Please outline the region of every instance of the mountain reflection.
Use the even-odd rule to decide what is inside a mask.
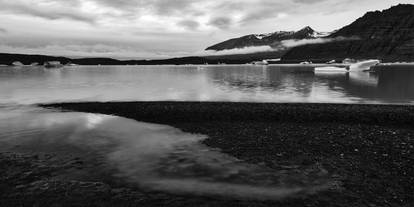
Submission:
[[[48,70],[38,67],[17,68],[5,67],[0,69],[0,103],[9,103],[28,104],[58,102],[101,101],[221,101],[244,102],[294,102],[307,103],[311,102],[324,103],[393,103],[414,104],[414,69],[409,67],[390,67],[375,73],[353,71],[349,73],[315,72],[311,66],[305,65],[277,65],[263,66],[241,65],[218,65],[216,66],[82,66],[64,68],[59,70]]]
[[[230,67],[222,70],[216,69],[210,70],[209,74],[216,84],[231,88],[231,90],[248,91],[258,91],[274,93],[278,94],[286,92],[290,93],[294,96],[309,97],[313,91],[320,91],[324,89],[342,94],[347,97],[352,97],[363,102],[368,100],[373,102],[398,103],[414,102],[414,70],[411,68],[403,68],[383,70],[379,72],[374,73],[359,71],[354,71],[349,73],[313,72],[312,68],[300,66],[299,67],[273,66],[240,66],[238,67]]]

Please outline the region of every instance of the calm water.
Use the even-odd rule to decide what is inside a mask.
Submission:
[[[117,169],[114,176],[122,178],[128,182],[137,184],[141,187],[146,189],[176,193],[204,195],[215,195],[245,199],[257,199],[276,200],[291,196],[300,195],[325,190],[337,185],[336,181],[330,178],[329,173],[315,165],[310,166],[302,172],[298,172],[294,166],[289,170],[284,169],[280,170],[270,169],[262,165],[250,164],[200,143],[208,136],[196,134],[190,134],[169,126],[140,122],[120,117],[97,114],[53,111],[49,109],[37,108],[33,106],[0,106],[0,152],[20,152],[66,154],[74,153],[84,160],[93,160],[97,157],[104,160],[110,167]]]
[[[182,101],[223,101],[246,102],[308,102],[339,103],[393,103],[414,104],[414,68],[406,67],[405,69],[387,70],[376,74],[364,72],[338,73],[312,73],[310,68],[303,67],[257,66],[151,66],[80,66],[61,69],[25,68],[0,67],[0,104],[25,104],[59,102],[96,101],[163,101],[167,100]]]
[[[202,140],[207,139],[205,135],[188,134],[170,126],[139,122],[119,117],[96,114],[60,112],[36,107],[28,104],[58,102],[91,101],[160,101],[164,100],[189,101],[240,101],[263,102],[329,102],[352,103],[395,103],[414,104],[414,69],[404,69],[386,71],[376,74],[360,72],[342,73],[313,73],[307,66],[297,67],[211,66],[207,67],[187,66],[162,66],[96,67],[73,67],[49,70],[38,67],[26,67],[20,68],[0,67],[0,152],[21,151],[68,154],[79,149],[86,149],[87,154],[81,154],[82,158],[88,160],[92,153],[97,155],[117,171],[114,175],[147,189],[179,193],[205,195],[217,195],[242,199],[257,199],[274,200],[321,191],[340,185],[333,179],[327,170],[316,164],[299,171],[294,166],[281,170],[270,169],[262,165],[250,164],[202,144]]]

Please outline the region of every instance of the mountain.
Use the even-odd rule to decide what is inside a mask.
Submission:
[[[263,34],[249,35],[229,40],[207,48],[207,50],[222,50],[240,48],[251,46],[270,46],[279,50],[248,54],[220,55],[215,55],[200,57],[186,57],[158,60],[119,60],[107,58],[92,58],[74,59],[63,57],[57,57],[38,55],[33,55],[11,54],[0,53],[0,64],[10,65],[15,61],[19,61],[26,65],[36,62],[42,64],[47,61],[59,61],[64,64],[69,63],[84,65],[152,65],[175,64],[215,64],[219,63],[238,64],[248,63],[254,61],[282,57],[282,62],[290,63],[306,60],[311,60],[314,62],[326,62],[334,59],[338,60],[342,60],[346,58],[363,59],[380,59],[386,62],[403,61],[414,62],[414,5],[408,4],[401,4],[382,11],[369,12],[351,24],[330,34],[317,32],[308,26],[296,32],[291,31],[289,32],[283,31],[267,34]],[[283,40],[311,40],[316,38],[323,43],[315,43],[288,48],[282,45],[283,48],[279,48]]]
[[[385,61],[414,61],[414,5],[406,4],[400,4],[389,9],[380,11],[369,12],[351,24],[331,34],[326,38],[338,38],[340,37],[346,41],[333,41],[325,43],[299,46],[288,51],[282,58],[284,60],[301,60],[342,59],[346,58],[365,59],[372,58],[381,59]]]
[[[328,34],[314,31],[311,27],[308,26],[298,31],[280,31],[272,33],[264,34],[254,34],[248,35],[241,37],[228,40],[209,47],[205,50],[210,50],[219,51],[233,49],[249,47],[256,46],[268,46],[275,47],[279,45],[281,41],[294,39],[297,40],[308,39],[312,39],[320,37],[327,36]]]

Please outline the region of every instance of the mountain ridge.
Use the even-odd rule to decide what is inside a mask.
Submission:
[[[387,61],[414,61],[414,5],[410,4],[399,4],[388,9],[377,11],[368,12],[363,16],[359,18],[350,24],[329,35],[328,38],[346,37],[345,38],[357,37],[358,39],[353,38],[352,40],[299,46],[291,49],[281,58],[284,60],[290,60],[327,59],[339,59],[348,58],[363,59],[372,58],[381,59]]]
[[[282,60],[287,61],[316,60],[326,60],[352,58],[359,59],[366,59],[371,58],[382,59],[386,61],[414,61],[414,4],[399,4],[380,11],[371,11],[356,20],[352,23],[332,32],[328,33],[317,32],[308,26],[298,31],[281,31],[265,34],[253,34],[227,40],[209,47],[205,50],[211,50],[218,51],[244,48],[258,46],[269,46],[280,52]],[[316,39],[321,40],[322,43],[315,42],[311,43],[305,43],[293,46],[287,46],[282,43],[288,40],[311,40]]]
[[[206,48],[206,50],[210,50],[219,51],[235,49],[240,49],[248,47],[267,46],[271,47],[280,45],[280,42],[286,40],[298,40],[318,38],[329,35],[326,33],[318,32],[313,29],[309,26],[307,26],[297,31],[277,31],[272,33],[260,34],[253,34],[247,35],[240,37],[227,40]]]

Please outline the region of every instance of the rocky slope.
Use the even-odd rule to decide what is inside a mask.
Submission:
[[[352,58],[361,59],[374,58],[381,59],[385,61],[414,61],[414,5],[405,4],[401,4],[382,11],[369,12],[349,25],[328,36],[328,38],[336,38],[340,37],[351,38],[347,41],[341,41],[318,44],[300,46],[292,49],[284,55],[283,60],[290,60],[321,59],[335,59]]]
[[[266,34],[254,34],[248,35],[241,37],[228,40],[209,47],[205,50],[212,50],[219,51],[233,49],[249,47],[256,46],[268,46],[277,47],[281,41],[295,39],[295,40],[310,39],[321,37],[328,35],[325,33],[317,32],[308,26],[298,31],[280,31],[272,33]]]

